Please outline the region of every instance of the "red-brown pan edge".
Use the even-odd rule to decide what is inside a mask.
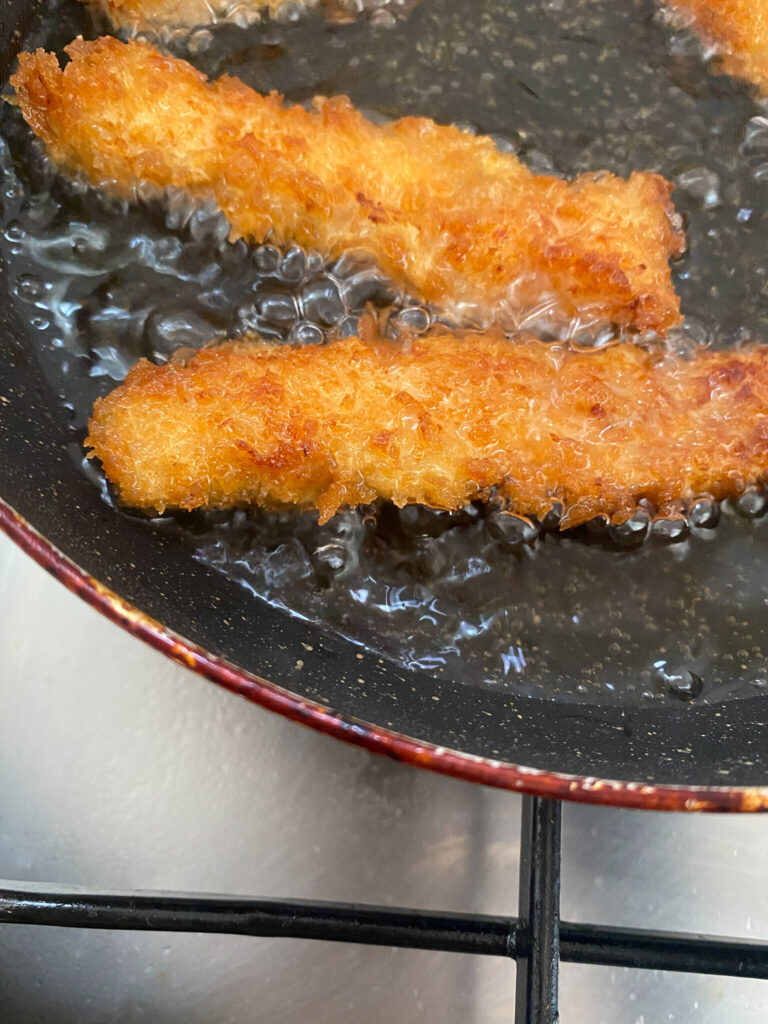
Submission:
[[[66,587],[119,626],[178,663],[225,688],[275,713],[347,742],[392,759],[465,780],[522,793],[600,805],[651,810],[676,810],[716,812],[752,812],[768,810],[768,787],[688,787],[647,784],[570,775],[526,767],[432,745],[338,713],[329,708],[303,698],[239,668],[179,636],[129,603],[78,567],[0,498],[0,528],[24,551]]]

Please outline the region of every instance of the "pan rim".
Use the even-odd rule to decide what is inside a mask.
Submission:
[[[688,786],[643,783],[561,773],[475,755],[426,742],[341,713],[299,695],[215,655],[166,627],[84,571],[0,497],[0,529],[22,550],[72,592],[124,630],[186,668],[257,705],[327,735],[400,762],[459,779],[519,793],[583,803],[632,809],[710,812],[749,812],[768,811],[768,786]]]

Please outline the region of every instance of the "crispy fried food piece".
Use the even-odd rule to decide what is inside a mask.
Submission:
[[[703,351],[690,361],[658,363],[646,349],[627,343],[586,353],[532,340],[513,342],[493,333],[436,331],[400,344],[374,337],[338,340],[322,347],[295,347],[241,340],[202,350],[190,359],[159,366],[141,361],[118,388],[96,404],[86,445],[100,460],[124,504],[148,510],[249,505],[313,507],[324,522],[340,508],[383,499],[453,510],[494,493],[516,513],[544,517],[556,501],[564,505],[563,529],[602,514],[620,522],[632,515],[641,499],[649,499],[663,515],[679,513],[703,493],[719,498],[737,495],[768,472],[768,347],[728,352]]]
[[[729,74],[749,80],[757,85],[762,95],[768,94],[768,0],[663,0],[666,7],[678,13],[695,30],[707,47],[712,48],[717,54],[722,69]]]
[[[51,158],[67,172],[84,172],[93,183],[126,196],[141,182],[182,186],[197,197],[214,197],[231,222],[231,237],[299,243],[333,257],[353,248],[370,252],[396,283],[462,322],[509,321],[521,312],[552,305],[565,323],[576,317],[582,325],[607,321],[662,333],[680,320],[678,301],[671,284],[668,259],[682,251],[684,238],[669,201],[670,185],[657,174],[634,173],[626,182],[608,174],[582,176],[571,184],[551,176],[536,176],[512,155],[499,152],[489,138],[475,137],[427,119],[405,118],[384,126],[372,124],[343,97],[315,100],[313,111],[285,106],[277,94],[262,96],[229,76],[210,83],[187,62],[163,56],[148,44],[104,38],[93,42],[76,41],[66,48],[72,61],[62,71],[54,54],[21,54],[20,67],[12,80],[25,119],[46,144]]]
[[[351,21],[358,12],[360,6],[352,0],[81,0],[86,4],[107,17],[115,28],[135,33],[139,32],[162,36],[172,29],[187,29],[229,20],[244,25],[256,22],[265,11],[273,16],[289,2],[306,9],[323,8],[328,18],[335,21]],[[390,0],[388,7],[395,13],[406,13],[414,4],[414,0]],[[361,7],[365,9],[370,5],[364,0]]]

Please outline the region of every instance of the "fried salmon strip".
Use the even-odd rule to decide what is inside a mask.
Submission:
[[[353,0],[81,0],[88,6],[106,16],[115,28],[132,32],[145,32],[161,36],[174,29],[189,29],[222,21],[231,21],[245,26],[257,21],[265,11],[274,16],[289,2],[300,8],[313,9],[322,7],[329,19],[336,21],[352,20],[356,15],[371,5],[364,0],[357,3]],[[414,4],[414,0],[390,0],[386,7],[394,13],[406,13]],[[376,8],[380,9],[382,5],[377,3]]]
[[[564,505],[563,529],[602,514],[620,523],[646,498],[664,515],[679,513],[704,493],[719,499],[741,493],[768,472],[768,347],[728,352],[703,351],[690,361],[658,363],[646,349],[627,343],[586,353],[532,340],[512,342],[500,335],[438,330],[401,344],[372,337],[338,340],[321,347],[294,347],[245,339],[202,350],[187,360],[160,366],[143,361],[131,370],[124,384],[96,403],[86,446],[100,459],[123,504],[143,509],[247,506],[316,508],[324,522],[340,508],[382,500],[454,510],[494,494],[516,513],[544,517],[556,501]]]
[[[665,6],[679,14],[697,33],[706,45],[716,51],[721,68],[729,74],[746,79],[756,84],[763,95],[768,94],[768,0],[664,0]]]
[[[213,196],[230,221],[232,238],[295,242],[333,257],[351,249],[368,251],[397,284],[462,322],[519,321],[520,312],[554,306],[565,323],[577,317],[582,325],[604,320],[662,333],[680,320],[679,304],[671,283],[668,258],[681,252],[685,240],[669,200],[671,186],[657,174],[633,173],[626,182],[609,174],[583,175],[570,184],[554,177],[533,175],[515,156],[498,151],[491,140],[418,118],[405,118],[387,125],[372,124],[343,97],[315,100],[313,110],[285,106],[279,94],[260,95],[232,77],[210,82],[187,62],[163,56],[149,44],[104,38],[93,42],[75,41],[66,49],[72,61],[62,70],[53,53],[23,54],[12,81],[24,116],[62,170],[85,173],[92,182],[120,195],[130,195],[140,182],[183,187],[198,198]]]

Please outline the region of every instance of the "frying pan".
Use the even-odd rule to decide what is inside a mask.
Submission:
[[[647,542],[638,550],[624,550],[626,536],[585,533],[574,539],[551,534],[533,559],[528,550],[499,551],[526,584],[513,594],[522,636],[511,638],[529,667],[516,678],[479,677],[454,662],[441,672],[428,672],[390,656],[385,644],[364,646],[355,638],[265,602],[197,558],[173,531],[150,529],[136,516],[116,514],[73,455],[73,435],[57,389],[46,369],[6,251],[0,270],[3,318],[0,404],[0,526],[38,562],[102,613],[177,661],[266,708],[357,745],[427,768],[503,788],[599,803],[659,809],[752,810],[768,808],[768,695],[762,695],[768,595],[768,528],[751,515],[765,504],[754,494],[741,512],[726,511],[717,530],[694,529],[683,558],[667,545]],[[467,120],[474,108],[465,95],[446,100],[439,87],[441,51],[432,45],[431,83],[390,63],[410,91],[390,108],[348,57],[367,45],[382,56],[405,46],[405,36],[365,43],[366,24],[331,30],[313,19],[289,30],[334,48],[333,60],[347,69],[347,78],[325,82],[307,57],[295,60],[272,38],[238,52],[242,63],[255,63],[259,88],[274,85],[298,99],[336,89],[389,114],[420,112],[444,119]],[[692,117],[721,119],[721,141],[734,123],[743,126],[756,110],[747,87],[711,75],[688,44],[673,62],[674,88]],[[21,46],[36,44],[49,9],[13,0],[6,3],[0,41],[4,81]],[[512,69],[502,84],[517,106],[502,113],[505,121],[541,118],[542,92]],[[728,298],[730,310],[750,302],[749,279],[724,276],[721,291],[700,288],[699,326]],[[706,217],[721,215],[700,189],[707,176],[689,167],[682,172],[693,200],[689,230],[693,245],[706,242]],[[651,33],[659,61],[671,60],[650,2],[633,0],[618,17],[616,32],[634,33],[632,18]],[[434,42],[434,0],[422,0],[405,32],[420,54]],[[595,40],[563,28],[561,39],[577,55],[588,51]],[[443,0],[446,33],[466,21],[456,0]],[[63,25],[89,26],[78,4],[62,3]],[[640,167],[648,163],[640,140],[621,157]],[[597,122],[610,131],[603,90],[595,105]],[[566,119],[579,114],[552,99],[549,115]],[[723,228],[718,245],[749,246]],[[496,130],[491,114],[473,119],[485,131]],[[485,87],[476,65],[470,68],[479,95]],[[684,302],[690,274],[678,275]],[[512,21],[519,15],[512,3],[503,15]],[[610,81],[612,55],[607,54],[604,73]],[[738,137],[721,142],[736,152]],[[529,163],[544,160],[530,148]],[[670,140],[681,128],[670,120]]]

